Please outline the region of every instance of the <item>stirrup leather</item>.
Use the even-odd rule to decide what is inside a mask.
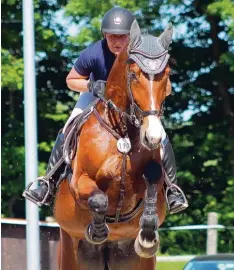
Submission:
[[[52,189],[52,185],[48,179],[48,178],[42,176],[42,177],[37,178],[37,179],[30,183],[28,185],[24,191],[22,195],[23,196],[27,199],[34,203],[40,207],[43,205],[49,205],[51,204],[47,203],[46,202],[51,193]],[[30,188],[36,181],[39,181],[45,183],[47,186],[48,190],[42,201],[39,201],[34,198],[30,192]]]
[[[167,186],[165,192],[165,196],[167,205],[168,207],[170,215],[171,214],[177,213],[187,208],[188,206],[188,202],[184,193],[180,187],[179,187],[175,184],[171,183],[170,186]],[[177,207],[175,209],[171,210],[168,199],[168,193],[172,188],[178,190],[176,191],[180,194],[182,201],[183,199],[183,203]],[[173,193],[172,190],[171,192]]]

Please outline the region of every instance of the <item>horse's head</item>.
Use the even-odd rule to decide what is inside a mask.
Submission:
[[[138,24],[135,20],[131,26],[130,35],[130,41],[128,46],[118,55],[107,81],[106,94],[107,99],[112,101],[121,111],[126,111],[129,117],[135,125],[140,126],[141,144],[145,147],[150,150],[156,149],[160,144],[164,130],[160,118],[163,113],[163,104],[165,99],[171,92],[171,84],[169,78],[170,69],[168,63],[169,57],[168,48],[172,38],[172,28],[171,23],[166,29],[158,38],[148,34],[142,35]]]
[[[169,78],[169,68],[168,61],[169,59],[168,48],[172,38],[172,26],[168,25],[166,29],[158,38],[151,35],[141,35],[140,29],[136,21],[134,21],[131,28],[130,37],[130,43],[128,49],[128,59],[127,74],[128,72],[127,81],[128,95],[130,103],[130,107],[141,124],[141,128],[140,132],[142,145],[151,150],[157,148],[161,141],[164,130],[160,118],[163,113],[163,104],[165,99],[171,92],[171,84]]]

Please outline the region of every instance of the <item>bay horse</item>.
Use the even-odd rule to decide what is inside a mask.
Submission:
[[[81,128],[77,142],[75,155],[71,164],[73,173],[70,180],[62,181],[57,192],[54,205],[54,215],[60,226],[60,236],[58,265],[60,270],[106,270],[129,269],[154,270],[156,265],[156,253],[159,247],[159,241],[158,228],[165,219],[166,211],[166,203],[164,193],[164,183],[165,173],[161,164],[161,148],[163,128],[160,118],[163,113],[163,104],[165,99],[171,92],[171,86],[169,78],[169,59],[168,48],[172,38],[172,28],[170,24],[158,38],[148,34],[142,35],[138,23],[134,21],[131,28],[129,45],[124,48],[117,57],[107,80],[104,96],[100,97],[94,105],[88,118]]]

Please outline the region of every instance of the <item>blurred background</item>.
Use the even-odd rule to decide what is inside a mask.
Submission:
[[[82,49],[101,38],[100,26],[101,20],[106,11],[114,6],[126,7],[133,12],[142,29],[154,35],[159,35],[170,20],[174,26],[173,41],[169,55],[177,61],[172,67],[171,79],[174,93],[167,98],[164,124],[175,151],[178,173],[178,182],[187,195],[190,206],[183,214],[167,216],[164,227],[200,224],[207,224],[207,212],[218,212],[219,223],[231,229],[234,225],[234,58],[234,0],[180,0],[121,0],[117,1],[103,0],[60,0],[35,0],[36,83],[37,87],[38,165],[38,176],[45,173],[47,162],[58,131],[63,127],[79,96],[67,88],[65,78]],[[23,58],[22,0],[2,0],[2,47],[1,51],[2,63],[2,217],[25,218],[25,201],[21,196],[25,183],[24,126]],[[161,231],[161,254],[204,254],[206,240],[206,231]],[[225,229],[218,239],[218,252],[234,252],[234,230]],[[52,215],[52,210],[45,207],[40,210],[40,220]]]

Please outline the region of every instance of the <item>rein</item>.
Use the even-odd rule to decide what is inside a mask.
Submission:
[[[137,119],[135,114],[130,109],[130,114],[127,113],[118,108],[113,102],[112,100],[106,100],[103,95],[98,95],[98,98],[104,103],[106,107],[112,109],[120,115],[121,117],[126,119],[133,125],[137,128],[141,127],[140,126],[140,123],[138,119]]]

